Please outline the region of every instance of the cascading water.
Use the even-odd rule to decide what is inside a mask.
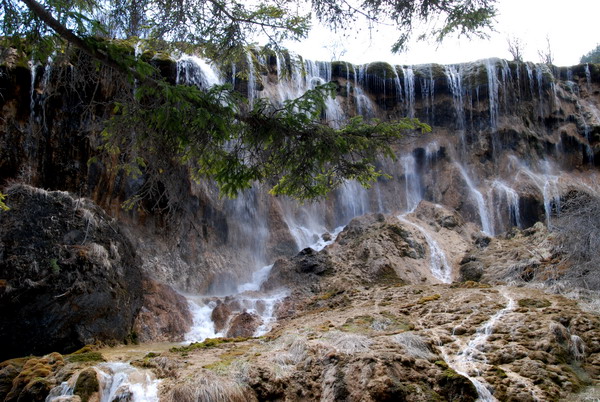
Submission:
[[[396,216],[400,221],[418,230],[424,237],[428,245],[430,253],[430,273],[437,279],[444,283],[452,283],[452,269],[448,262],[443,249],[424,226],[418,224],[407,219],[407,215],[413,212],[417,207],[422,198],[421,187],[417,170],[416,161],[413,155],[409,155],[401,157],[401,162],[404,168],[406,205],[406,213]]]
[[[406,204],[406,212],[412,212],[416,208],[418,204],[422,199],[422,192],[419,174],[418,175],[416,161],[413,155],[407,155],[400,158],[400,162],[404,169],[405,188]]]
[[[520,175],[525,175],[539,190],[542,195],[547,228],[551,226],[551,221],[554,210],[558,214],[560,210],[560,177],[552,172],[555,170],[553,165],[547,161],[543,160],[539,162],[539,169],[542,172],[537,172],[525,165],[515,157],[511,155],[510,160],[516,168],[515,180],[520,180]]]
[[[501,293],[506,301],[506,306],[500,310],[481,326],[477,330],[474,337],[455,355],[448,355],[444,347],[440,346],[444,359],[452,369],[470,380],[476,388],[479,398],[478,400],[482,402],[497,402],[497,400],[486,386],[484,381],[478,377],[481,375],[481,369],[487,365],[487,361],[484,354],[481,350],[484,348],[488,338],[492,334],[497,323],[506,315],[515,309],[516,304],[514,299],[503,289]],[[457,336],[453,334],[456,343],[461,343]]]
[[[420,79],[421,89],[421,96],[423,100],[424,106],[426,109],[427,122],[431,123],[434,121],[435,115],[434,97],[435,93],[435,80],[433,74],[433,70],[430,64],[425,70],[424,74],[425,76]],[[399,79],[398,84],[399,86]]]
[[[430,253],[430,271],[432,275],[443,283],[452,283],[452,268],[449,264],[442,248],[438,243],[429,233],[424,227],[408,220],[405,213],[396,217],[400,220],[400,221],[418,230],[424,237],[428,245]]]
[[[487,208],[485,200],[482,194],[473,183],[467,172],[463,166],[459,163],[455,163],[464,181],[468,188],[472,198],[476,203],[477,209],[480,217],[482,229],[483,232],[489,235],[493,235],[493,229],[488,209]]]
[[[520,213],[519,200],[520,198],[517,192],[507,184],[500,180],[494,180],[490,188],[489,193],[488,200],[491,200],[492,206],[495,206],[494,210],[495,214],[494,219],[494,229],[502,229],[500,224],[503,220],[503,213],[502,209],[503,205],[506,205],[508,209],[508,216],[510,224],[519,228],[523,227]]]
[[[93,367],[99,382],[99,402],[131,401],[132,402],[159,402],[159,392],[158,387],[160,383],[149,370],[140,369],[127,363],[119,362],[110,362],[106,363],[101,363]],[[69,380],[52,389],[44,402],[57,402],[74,395],[75,385],[79,377],[80,373],[76,373]]]
[[[462,75],[458,66],[452,65],[447,65],[444,70],[453,99],[453,103],[456,116],[456,121],[459,133],[461,146],[460,149],[463,156],[466,152],[466,145],[465,136],[466,122],[464,110],[463,90],[462,81]]]
[[[202,89],[207,89],[215,85],[222,84],[223,82],[219,72],[215,67],[211,65],[205,60],[196,56],[184,55],[176,61],[176,69],[177,73],[176,78],[176,83],[183,84],[194,85]]]
[[[404,78],[404,82],[405,98],[407,115],[411,118],[415,117],[415,77],[413,69],[410,65],[402,68]]]

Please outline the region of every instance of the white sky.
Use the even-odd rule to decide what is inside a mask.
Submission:
[[[538,51],[548,49],[546,40],[548,36],[555,64],[560,66],[578,64],[580,57],[596,47],[600,40],[600,0],[498,0],[497,4],[498,14],[496,18],[495,30],[487,40],[460,38],[448,38],[441,44],[422,42],[412,42],[408,52],[401,54],[391,54],[390,49],[396,38],[392,27],[380,27],[378,32],[370,32],[365,29],[348,39],[318,26],[314,28],[308,39],[298,43],[290,42],[285,44],[286,47],[307,58],[315,60],[332,60],[332,44],[337,43],[338,53],[342,47],[347,51],[340,59],[358,64],[377,61],[387,61],[394,64],[420,64],[433,62],[446,64],[472,61],[489,57],[512,58],[508,50],[507,40],[509,36],[519,38],[524,45],[524,60],[529,61],[540,62]]]

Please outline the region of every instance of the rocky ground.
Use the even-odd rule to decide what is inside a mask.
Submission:
[[[132,361],[132,365],[151,370],[160,380],[160,400],[181,401],[204,400],[354,400],[369,401],[400,400],[417,401],[450,400],[472,401],[478,397],[475,387],[463,374],[485,385],[499,401],[560,400],[597,383],[600,373],[600,317],[584,312],[572,300],[523,287],[491,287],[471,282],[458,285],[386,285],[352,286],[333,292],[318,293],[306,299],[303,311],[279,322],[274,330],[265,337],[209,340],[185,347],[153,344],[82,352],[67,356],[54,354],[39,358],[16,359],[2,363],[0,396],[8,400],[35,400],[40,388],[48,390],[78,372],[87,372],[102,359]],[[481,331],[498,312],[503,312],[487,335]],[[103,381],[100,377],[92,391],[80,384],[81,392],[95,393]]]
[[[224,298],[213,312],[214,323],[227,329],[228,338],[211,339],[186,346],[170,343],[145,343],[115,348],[99,344],[65,355],[54,353],[40,357],[16,358],[0,363],[0,400],[16,401],[44,400],[49,392],[56,401],[98,401],[114,388],[110,399],[133,400],[134,386],[165,401],[248,401],[257,400],[392,401],[474,401],[485,392],[500,401],[525,401],[592,400],[600,387],[600,317],[571,299],[535,288],[560,262],[545,227],[539,224],[523,231],[515,230],[502,237],[490,238],[482,235],[453,212],[423,201],[413,214],[403,216],[372,214],[356,218],[341,232],[333,244],[318,252],[307,248],[295,256],[277,260],[261,292],[287,288],[291,293],[277,309],[278,321],[270,333],[258,338],[249,337],[258,324],[249,313],[232,313],[236,298]],[[168,287],[147,278],[139,282],[144,294],[134,327],[140,341],[179,341],[191,325],[185,299]],[[446,284],[432,273],[432,239],[445,250],[448,266],[459,267],[448,277],[455,282]],[[27,187],[14,190],[26,203],[28,194],[38,205],[47,202],[74,202],[66,194],[37,192]],[[76,228],[86,222],[82,212],[72,208],[71,219],[61,220]],[[117,371],[127,374],[128,382],[116,387],[111,384]],[[69,268],[68,260],[56,259],[61,267]],[[73,265],[73,276],[84,269]],[[19,212],[19,204],[14,204],[12,214]],[[102,272],[94,266],[88,273]]]

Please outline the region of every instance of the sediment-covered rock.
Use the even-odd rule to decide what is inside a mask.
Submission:
[[[133,329],[137,335],[139,342],[161,342],[165,341],[180,342],[184,340],[185,333],[189,331],[193,321],[189,308],[187,299],[169,286],[150,279],[144,279],[142,291],[142,306],[139,313],[136,318]]]
[[[51,192],[23,185],[14,185],[8,189],[7,203],[11,209],[0,213],[0,344],[0,360],[11,357],[55,351],[69,352],[96,341],[123,341],[131,331],[134,319],[141,305],[142,288],[140,262],[130,242],[115,222],[89,200],[76,198],[65,192]]]

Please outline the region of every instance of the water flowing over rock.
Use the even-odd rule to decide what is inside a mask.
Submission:
[[[592,384],[600,368],[599,320],[567,299],[533,289],[536,282],[559,278],[564,268],[551,238],[570,193],[600,196],[600,65],[583,65],[566,68],[493,59],[446,66],[434,64],[394,66],[380,61],[357,66],[349,63],[311,61],[285,51],[250,48],[240,61],[226,66],[194,56],[152,60],[170,82],[207,88],[228,82],[253,105],[263,98],[279,105],[322,83],[335,82],[336,94],[326,100],[323,122],[338,128],[357,114],[369,119],[417,118],[433,127],[430,134],[409,135],[395,147],[396,159],[379,159],[378,166],[387,172],[368,190],[351,180],[324,200],[299,204],[285,197],[273,197],[259,184],[231,199],[222,199],[211,181],[192,182],[184,166],[172,166],[162,184],[171,197],[169,214],[151,199],[142,209],[126,211],[120,205],[144,184],[146,176],[129,177],[117,168],[118,161],[99,152],[101,122],[111,114],[111,102],[129,85],[107,71],[99,73],[85,57],[72,62],[56,54],[47,64],[26,67],[15,62],[16,53],[5,49],[0,74],[0,180],[37,186],[14,185],[8,189],[9,212],[0,212],[2,243],[0,273],[0,341],[15,348],[5,357],[58,350],[71,351],[87,342],[123,340],[133,328],[140,340],[193,342],[161,353],[142,356],[131,364],[153,369],[165,381],[159,392],[156,380],[121,361],[74,368],[55,356],[0,363],[0,393],[26,398],[50,393],[54,400],[76,400],[77,375],[87,384],[98,378],[97,397],[128,400],[138,391],[149,397],[176,401],[221,398],[236,400],[553,400]],[[506,283],[528,284],[530,288],[489,288]],[[64,193],[38,189],[69,190],[99,204]]]
[[[312,239],[299,239],[298,234],[305,229],[318,235],[348,223],[352,218],[370,212],[409,212],[422,199],[456,210],[465,220],[479,225],[488,236],[503,233],[515,226],[525,229],[541,219],[551,224],[552,217],[560,207],[559,199],[569,188],[590,185],[584,190],[597,193],[600,130],[598,88],[600,73],[596,65],[575,66],[570,69],[492,59],[450,66],[435,65],[395,66],[382,62],[358,66],[343,62],[314,62],[286,52],[257,49],[249,49],[244,61],[223,67],[198,57],[184,56],[175,61],[154,60],[171,81],[207,88],[217,83],[230,83],[249,99],[268,98],[276,104],[298,96],[318,83],[337,82],[337,96],[328,99],[325,120],[337,126],[356,114],[387,119],[413,115],[432,126],[433,133],[410,138],[397,150],[398,161],[380,160],[381,167],[394,178],[381,180],[368,192],[352,181],[331,196],[329,201],[299,206],[284,198],[271,198],[259,187],[246,191],[233,201],[220,199],[212,183],[191,183],[184,170],[173,169],[169,185],[177,184],[178,210],[167,222],[157,213],[121,210],[120,205],[144,181],[143,177],[136,181],[112,170],[115,161],[96,157],[90,165],[86,162],[96,154],[96,125],[82,119],[86,103],[104,101],[116,93],[110,77],[98,76],[100,92],[77,89],[83,103],[73,104],[71,92],[52,86],[74,72],[55,59],[51,65],[28,68],[4,65],[2,103],[7,116],[2,125],[2,179],[18,179],[40,187],[84,192],[117,218],[134,226],[145,268],[155,279],[191,293],[211,294],[228,293],[250,280],[252,273],[282,256],[288,256],[313,243]],[[95,112],[101,117],[110,113],[100,106]],[[42,133],[51,140],[42,142],[36,133]],[[578,173],[586,172],[585,184]],[[85,59],[78,68],[86,69]]]

